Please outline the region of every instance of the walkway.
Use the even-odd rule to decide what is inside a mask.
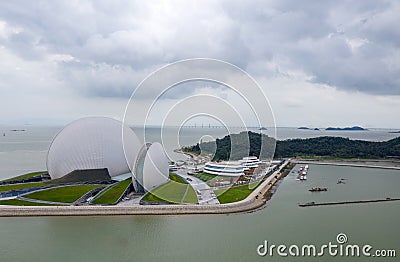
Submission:
[[[187,174],[188,173],[184,170],[178,170],[176,173],[183,178],[192,186],[196,193],[198,200],[199,204],[219,204],[219,202],[217,198],[214,193],[213,189],[209,186],[203,181],[197,178]]]
[[[26,198],[22,196],[17,196],[19,197],[14,198],[18,200],[30,202],[42,204],[59,205],[70,205],[73,203],[64,203],[60,202],[48,201],[36,199],[30,198]]]

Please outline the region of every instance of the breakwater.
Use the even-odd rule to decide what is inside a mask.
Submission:
[[[381,165],[384,163],[391,163],[387,161],[383,162],[376,161],[376,163],[365,163],[361,161],[357,162],[358,161],[344,161],[324,160],[309,160],[297,159],[299,160],[294,160],[292,161],[298,164],[310,164],[321,165],[342,166],[360,167],[367,168],[390,169],[396,170],[400,170],[400,166],[397,166],[398,162],[392,165]]]
[[[334,202],[317,203],[313,202],[312,202],[301,204],[299,204],[300,207],[304,207],[321,206],[339,205],[352,204],[373,203],[380,202],[399,201],[400,201],[400,198],[387,198],[383,199],[367,200],[346,201]]]

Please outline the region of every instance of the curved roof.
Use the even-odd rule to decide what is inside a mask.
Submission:
[[[204,168],[204,172],[210,174],[222,176],[226,176],[237,177],[244,175],[244,167],[238,162],[225,162],[217,163],[209,162],[205,164]]]
[[[47,165],[48,171],[52,179],[60,178],[75,170],[96,169],[107,168],[111,177],[130,172],[130,168],[135,160],[141,147],[139,140],[133,130],[126,126],[122,122],[106,117],[88,117],[77,120],[71,123],[61,130],[53,140],[50,146],[47,157]]]
[[[161,144],[156,142],[151,144],[146,144],[142,149],[136,162],[135,168],[135,172],[132,172],[134,175],[133,179],[140,183],[143,188],[148,191],[158,186],[167,182],[169,178],[169,166],[168,159]]]

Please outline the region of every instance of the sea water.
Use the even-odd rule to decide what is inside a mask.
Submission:
[[[262,256],[257,255],[257,248],[266,241],[271,244],[298,245],[311,244],[317,247],[335,241],[339,232],[347,235],[348,243],[362,245],[368,244],[377,249],[395,249],[399,257],[400,235],[400,228],[398,224],[400,217],[400,202],[389,202],[301,208],[298,204],[312,201],[321,202],[374,199],[390,197],[400,197],[400,171],[369,168],[326,166],[310,165],[307,181],[296,181],[296,172],[298,165],[281,183],[276,193],[264,208],[253,212],[237,214],[221,215],[145,216],[43,217],[0,218],[0,261],[7,261],[380,261],[398,261],[398,258],[334,257],[325,253],[323,257],[282,257],[277,254]],[[0,175],[2,179],[26,172],[45,169],[46,152],[52,138],[61,128],[27,127],[25,132],[8,132],[0,141]],[[196,129],[186,129],[180,139],[188,145],[196,142],[207,133]],[[377,131],[367,135],[369,140],[377,140],[390,138],[387,132]],[[328,187],[328,192],[309,192],[310,187]],[[225,131],[217,129],[211,134],[216,137],[224,137]],[[345,184],[337,184],[338,179],[344,179]],[[171,131],[171,139],[174,139],[176,133]],[[357,132],[358,136],[367,136],[363,134]]]

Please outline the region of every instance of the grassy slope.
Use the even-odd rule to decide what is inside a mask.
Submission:
[[[26,201],[15,199],[10,199],[8,200],[0,200],[0,205],[7,205],[24,206],[57,206],[53,204],[38,203]]]
[[[128,186],[132,181],[132,180],[133,179],[129,178],[127,179],[119,182],[111,186],[104,192],[100,195],[94,199],[92,203],[97,204],[115,204],[115,203],[121,196],[125,191]]]
[[[205,173],[202,173],[198,174],[192,174],[192,176],[193,176],[200,179],[201,180],[205,182],[209,181],[215,178],[219,178],[217,177],[219,176]]]
[[[105,185],[79,185],[75,186],[69,186],[49,189],[24,195],[24,197],[34,199],[57,202],[67,203],[71,203],[75,201],[88,192],[96,188],[104,186]]]
[[[30,188],[42,186],[46,185],[45,183],[39,182],[35,182],[33,183],[26,183],[16,184],[6,185],[0,186],[0,192],[3,192],[11,190],[15,190],[19,189]]]
[[[250,190],[249,185],[244,185],[240,186],[232,187],[227,190],[214,190],[215,194],[216,194],[218,199],[221,204],[235,202],[245,199],[256,187],[251,189]]]
[[[41,171],[39,172],[35,172],[26,174],[11,178],[4,180],[0,181],[3,182],[8,182],[22,179],[27,178],[33,177],[36,176],[43,174],[47,174],[49,172],[45,171]]]
[[[198,204],[198,201],[197,196],[193,188],[191,187],[193,186],[188,185],[189,187],[187,194],[183,202],[183,203],[187,203]]]
[[[177,203],[181,203],[182,198],[188,187],[188,192],[183,202],[184,203],[198,203],[196,194],[193,188],[188,184],[184,184],[173,181],[169,181],[169,182],[156,188],[150,192],[146,194],[142,199],[146,201],[158,202]]]

